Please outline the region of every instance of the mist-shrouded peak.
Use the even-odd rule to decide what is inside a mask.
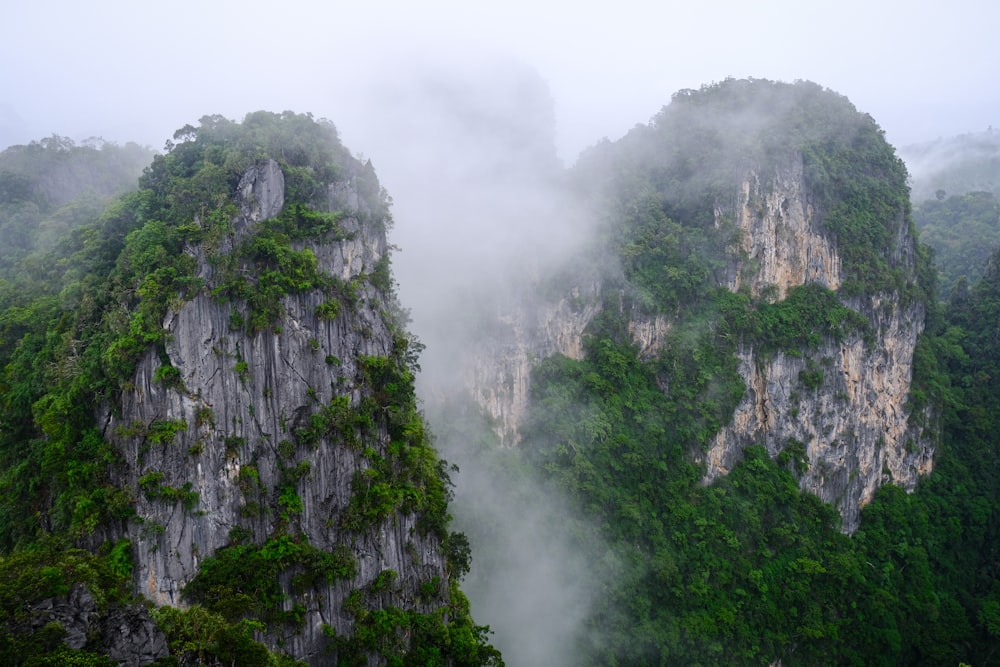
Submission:
[[[779,640],[762,649],[753,630],[740,639],[728,628],[698,625],[711,597],[732,583],[713,574],[741,562],[737,595],[766,606],[768,592],[751,584],[755,569],[769,568],[770,554],[747,555],[741,546],[761,539],[745,519],[734,520],[723,566],[705,566],[694,524],[709,522],[702,499],[743,487],[748,469],[782,465],[792,501],[805,489],[830,505],[817,528],[830,534],[858,529],[860,510],[888,480],[910,490],[931,467],[932,448],[908,410],[913,353],[924,315],[903,165],[875,122],[844,97],[817,84],[734,79],[678,93],[647,125],[639,125],[621,140],[603,142],[582,156],[560,195],[586,214],[574,218],[587,252],[548,253],[519,299],[497,304],[492,319],[480,300],[441,321],[455,335],[446,351],[452,367],[472,363],[465,379],[505,462],[518,461],[545,492],[520,491],[521,470],[486,478],[472,448],[484,437],[464,433],[457,446],[445,438],[471,486],[459,489],[463,527],[488,570],[472,570],[469,589],[473,602],[507,600],[507,610],[528,599],[550,619],[573,619],[564,625],[482,605],[505,654],[533,664],[643,664],[694,663],[718,649],[720,665],[744,648],[765,663],[793,650]],[[552,558],[578,583],[550,587]],[[725,500],[718,516],[739,516],[740,505]],[[538,637],[541,627],[559,639],[559,652]],[[526,284],[517,273],[500,273],[506,287]],[[699,574],[683,573],[678,563],[687,558]],[[773,493],[752,502],[774,503]]]
[[[772,162],[777,158],[824,144],[834,146],[856,144],[874,137],[884,142],[882,131],[871,117],[858,111],[847,97],[809,81],[790,83],[758,79],[728,79],[696,89],[681,90],[646,124],[637,126],[618,142],[603,142],[583,153],[576,169],[580,172],[619,181],[609,169],[630,175],[637,170],[647,170],[670,178],[665,184],[670,198],[682,200],[699,193],[711,193],[739,178],[748,165]]]

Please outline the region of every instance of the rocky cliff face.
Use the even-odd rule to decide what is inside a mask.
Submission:
[[[156,604],[185,606],[184,587],[196,576],[203,561],[234,542],[260,544],[277,534],[294,535],[326,553],[348,546],[356,567],[356,576],[292,591],[292,572],[283,573],[284,611],[294,611],[303,620],[293,632],[272,626],[270,642],[298,658],[321,663],[325,628],[342,636],[352,633],[353,617],[342,608],[349,593],[370,584],[387,569],[395,572],[395,585],[382,594],[384,604],[415,609],[418,584],[446,576],[437,538],[417,532],[415,514],[395,513],[365,531],[347,530],[342,519],[353,494],[352,479],[371,468],[373,452],[384,452],[388,439],[384,430],[358,448],[328,435],[305,444],[299,436],[314,414],[340,396],[355,408],[367,394],[359,359],[392,355],[394,339],[386,294],[368,279],[386,258],[385,207],[371,168],[351,162],[342,179],[328,187],[328,210],[342,212],[343,241],[296,241],[295,250],[311,249],[321,270],[353,286],[355,299],[332,318],[321,310],[328,297],[316,289],[282,297],[283,319],[272,329],[249,334],[234,324],[234,313],[245,314],[246,304],[212,295],[218,266],[201,246],[189,248],[208,287],[169,313],[163,325],[168,334],[164,348],[148,350],[118,406],[104,417],[104,431],[122,450],[129,465],[120,486],[134,489],[136,517],[126,528],[134,550],[135,588]],[[251,168],[242,179],[236,194],[239,211],[219,252],[224,255],[284,208],[285,182],[280,166],[270,159]],[[162,383],[164,366],[176,368],[180,382]]]
[[[802,459],[799,469],[801,487],[838,507],[845,531],[856,529],[860,511],[880,485],[891,482],[912,490],[919,476],[930,472],[933,453],[929,442],[911,422],[907,402],[911,383],[913,351],[925,319],[922,303],[904,303],[897,292],[851,297],[845,304],[868,319],[871,332],[854,334],[841,341],[826,340],[816,348],[764,356],[749,339],[738,345],[739,372],[747,388],[729,423],[713,439],[706,453],[697,455],[707,466],[706,482],[726,473],[740,458],[744,446],[764,443],[773,457],[786,450]],[[763,301],[782,301],[792,288],[812,282],[836,291],[844,281],[836,241],[823,226],[822,212],[816,210],[804,181],[802,156],[796,156],[771,169],[749,168],[731,197],[719,199],[714,210],[716,225],[736,225],[738,242],[727,250],[728,264],[720,285]],[[527,410],[530,372],[534,362],[554,353],[580,358],[582,337],[589,322],[600,310],[600,284],[573,287],[585,299],[571,310],[568,297],[551,305],[526,308],[504,318],[498,334],[482,349],[469,379],[470,390],[487,412],[496,419],[497,431],[508,445],[518,443],[517,427]],[[649,359],[661,351],[675,322],[667,315],[648,315],[635,309],[628,316],[628,330],[642,358]],[[913,276],[915,241],[902,224],[889,260]]]
[[[499,315],[496,324],[466,365],[469,371],[466,377],[467,387],[476,401],[493,421],[496,432],[506,445],[515,445],[521,440],[518,429],[528,410],[530,374],[535,362],[557,353],[575,359],[581,359],[584,353],[582,339],[585,328],[601,308],[598,297],[601,284],[592,282],[572,287],[569,294],[553,303],[536,303],[530,300],[512,306],[506,313]]]
[[[707,481],[727,472],[739,459],[743,446],[763,443],[774,457],[791,445],[806,459],[800,470],[802,487],[837,507],[843,517],[843,528],[850,533],[858,526],[860,511],[880,485],[892,482],[911,491],[920,475],[930,472],[933,453],[929,442],[911,422],[907,404],[912,376],[914,347],[925,323],[922,303],[903,304],[897,292],[850,298],[846,305],[865,316],[871,326],[871,336],[853,335],[838,343],[828,340],[815,349],[765,358],[748,341],[739,347],[740,373],[746,383],[746,392],[729,425],[716,435],[703,460],[708,464]],[[778,301],[794,286],[815,282],[834,290],[841,284],[841,267],[834,243],[823,230],[804,187],[801,162],[797,161],[769,175],[750,170],[742,185],[734,208],[740,233],[742,257],[735,262],[728,287],[735,291],[744,285],[755,296],[769,290]],[[903,226],[892,253],[894,261],[913,272],[913,241]],[[715,213],[727,215],[722,207]]]
[[[739,230],[739,246],[735,251],[726,287],[735,292],[746,287],[752,296],[759,297],[766,292],[775,300],[783,299],[790,288],[807,283],[817,283],[831,290],[837,290],[842,282],[840,259],[833,239],[823,229],[805,188],[802,158],[798,156],[767,174],[755,169],[749,170],[739,187],[735,200],[726,205],[718,204],[715,210],[717,224],[734,216]]]

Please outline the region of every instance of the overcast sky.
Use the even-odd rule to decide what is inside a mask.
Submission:
[[[176,128],[213,112],[236,120],[254,109],[308,111],[336,122],[348,147],[365,152],[352,138],[366,136],[365,115],[351,101],[369,81],[390,86],[400,66],[425,55],[465,64],[487,58],[507,59],[535,69],[548,84],[554,103],[558,151],[569,164],[581,150],[602,137],[618,138],[636,123],[645,122],[677,91],[734,76],[784,80],[809,79],[847,95],[860,109],[872,114],[896,145],[1000,126],[1000,39],[1000,4],[991,0],[926,1],[826,0],[575,1],[506,0],[489,4],[467,0],[365,1],[175,0],[156,4],[131,0],[5,2],[0,55],[0,145],[25,142],[57,133],[79,140],[95,135],[119,142],[134,140],[160,149]]]

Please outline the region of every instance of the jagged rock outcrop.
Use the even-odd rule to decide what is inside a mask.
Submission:
[[[118,663],[119,667],[143,667],[169,655],[166,637],[150,616],[146,609],[133,607],[113,609],[103,621],[100,634],[105,640],[104,652],[110,659]]]
[[[321,309],[329,297],[316,289],[281,297],[284,316],[274,328],[247,334],[232,318],[244,308],[242,301],[221,299],[210,291],[218,270],[201,246],[189,248],[208,287],[166,315],[167,344],[146,353],[116,408],[104,416],[104,432],[121,450],[129,464],[120,485],[134,490],[136,519],[128,523],[127,536],[133,542],[135,589],[158,605],[186,606],[183,589],[198,573],[201,562],[237,539],[260,544],[276,533],[305,536],[311,546],[329,553],[347,547],[356,564],[355,577],[312,587],[285,600],[285,611],[301,604],[302,624],[292,633],[270,626],[269,643],[297,658],[321,664],[328,631],[349,636],[354,622],[342,603],[351,591],[367,586],[387,569],[395,572],[395,584],[384,600],[401,608],[431,608],[416,601],[418,585],[446,575],[437,538],[417,530],[414,514],[395,514],[363,533],[344,530],[339,519],[351,501],[355,474],[372,466],[361,447],[349,447],[326,436],[303,446],[298,431],[309,426],[312,415],[336,397],[347,397],[355,407],[362,397],[360,358],[391,356],[394,342],[387,295],[367,280],[387,258],[386,209],[370,165],[345,164],[346,177],[328,187],[328,210],[344,212],[339,224],[345,238],[328,242],[312,239],[294,242],[295,250],[310,249],[322,271],[353,286],[354,298],[334,317],[324,316]],[[237,189],[238,216],[232,221],[232,232],[221,245],[221,255],[230,252],[263,221],[282,212],[285,196],[284,177],[278,163],[268,159],[247,170]],[[180,380],[166,385],[159,379],[168,364]],[[388,439],[383,432],[367,446],[383,449]],[[289,591],[292,573],[284,574],[282,584]]]
[[[890,482],[912,491],[919,477],[931,471],[933,450],[919,428],[912,424],[907,403],[911,384],[913,351],[925,317],[920,305],[902,306],[884,303],[878,298],[856,299],[857,310],[872,317],[875,334],[868,340],[856,334],[841,342],[828,341],[805,354],[778,353],[772,358],[763,358],[753,347],[741,346],[739,372],[746,382],[746,394],[736,409],[731,423],[716,435],[703,459],[708,464],[707,481],[726,473],[741,457],[742,447],[762,443],[773,457],[790,448],[802,457],[800,486],[837,507],[843,519],[843,529],[851,533],[858,525],[861,507],[868,503],[879,486]]]
[[[51,624],[58,624],[64,633],[63,644],[72,649],[93,649],[90,638],[97,636],[103,639],[101,651],[121,667],[143,667],[169,655],[166,638],[143,606],[118,607],[102,612],[93,596],[84,584],[74,584],[66,595],[45,599],[31,605],[26,624],[34,631]]]

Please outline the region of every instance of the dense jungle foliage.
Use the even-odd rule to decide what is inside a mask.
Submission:
[[[77,227],[90,222],[100,215],[112,197],[135,188],[137,178],[153,158],[152,150],[130,143],[122,146],[93,139],[80,145],[65,137],[53,136],[30,144],[10,147],[0,153],[0,271],[6,271],[12,263],[34,252],[49,250]]]
[[[1000,205],[997,200],[1000,195],[1000,133],[990,128],[986,132],[972,133],[904,147],[899,150],[910,171],[911,197],[914,204],[914,219],[921,233],[921,240],[934,251],[939,274],[939,299],[948,300],[956,287],[963,293],[983,275],[990,257],[1000,244]]]
[[[839,516],[828,506],[800,491],[792,473],[801,471],[804,451],[791,446],[774,462],[762,448],[750,448],[736,469],[705,488],[696,483],[702,473],[685,454],[680,424],[706,421],[698,396],[665,395],[656,382],[656,365],[637,361],[636,350],[596,331],[586,358],[578,363],[564,358],[549,359],[537,370],[530,432],[526,435],[529,465],[540,467],[547,482],[572,495],[583,519],[566,531],[594,565],[594,578],[604,583],[576,649],[580,664],[646,665],[650,664],[761,665],[780,658],[786,665],[921,665],[996,664],[1000,647],[998,564],[998,464],[995,373],[992,364],[979,368],[973,359],[1000,359],[996,337],[1000,283],[995,268],[962,309],[951,309],[925,338],[930,369],[925,377],[944,404],[945,417],[936,470],[911,496],[889,485],[863,511],[860,529],[850,538],[839,532]]]
[[[345,238],[336,211],[327,211],[327,187],[351,159],[330,123],[299,114],[256,112],[237,123],[215,115],[178,131],[162,156],[143,153],[145,168],[135,189],[137,149],[78,147],[57,138],[0,153],[0,233],[13,240],[0,257],[0,640],[0,664],[111,664],[101,653],[103,637],[88,638],[83,650],[67,649],[59,622],[36,628],[32,608],[83,585],[97,600],[101,617],[116,607],[135,607],[129,540],[112,539],[133,516],[136,494],[195,510],[198,491],[164,486],[162,472],[143,474],[136,489],[115,487],[110,473],[129,464],[97,428],[97,414],[127,386],[141,357],[151,348],[163,353],[165,314],[201,292],[234,305],[230,331],[264,336],[281,327],[284,296],[315,290],[326,296],[316,316],[331,320],[354,305],[359,286],[322,272],[312,251],[292,245],[303,238],[332,243]],[[359,664],[376,654],[393,664],[502,664],[483,627],[474,625],[456,580],[468,567],[468,543],[447,531],[448,476],[423,429],[412,386],[417,351],[392,313],[385,313],[395,334],[392,356],[360,358],[367,394],[359,409],[321,412],[310,422],[313,438],[337,438],[364,450],[373,467],[346,514],[358,534],[398,511],[421,515],[420,529],[439,536],[454,579],[429,582],[422,594],[422,613],[377,604],[393,586],[391,570],[378,590],[358,590],[344,610],[356,617],[357,636],[329,638],[339,664]],[[355,577],[356,564],[347,546],[331,554],[311,546],[306,536],[286,531],[278,520],[275,534],[262,545],[240,543],[241,533],[234,529],[232,546],[202,560],[202,572],[184,592],[191,608],[152,610],[157,624],[166,632],[172,655],[164,664],[291,665],[257,641],[266,623],[292,627],[301,622],[302,607],[281,611],[287,598],[277,578],[292,573],[296,591]],[[238,210],[233,196],[243,173],[267,157],[279,163],[285,179],[285,208],[254,233],[223,251]],[[283,513],[302,511],[294,488],[302,467],[282,471],[276,502]],[[363,277],[394,305],[388,260]],[[149,442],[169,441],[184,422],[158,421],[145,426]],[[212,284],[198,277],[194,248],[201,247],[215,270]],[[384,426],[394,442],[384,456],[371,446],[369,432]],[[184,389],[176,369],[164,363],[154,379],[165,386]],[[246,465],[240,481],[249,485],[253,466]],[[375,214],[363,224],[381,225],[383,218]],[[28,572],[38,581],[25,586]]]
[[[914,209],[914,219],[921,233],[921,240],[934,250],[939,276],[939,296],[945,300],[949,299],[954,289],[964,280],[961,290],[967,291],[969,284],[977,282],[985,272],[989,260],[996,248],[1000,247],[1000,204],[993,193],[978,191],[948,196],[944,191],[939,191],[939,197],[916,203]]]
[[[606,207],[606,240],[622,259],[622,275],[605,291],[602,314],[589,325],[581,361],[558,356],[541,361],[532,375],[530,411],[519,452],[499,455],[482,445],[478,464],[506,476],[511,506],[533,507],[544,501],[520,481],[529,476],[571,500],[571,511],[545,528],[570,543],[593,575],[593,601],[570,654],[574,664],[607,665],[817,665],[982,665],[1000,663],[998,466],[996,362],[1000,269],[995,264],[982,282],[944,310],[934,302],[934,270],[924,249],[910,265],[892,250],[902,226],[912,233],[904,168],[874,122],[841,97],[812,84],[729,81],[697,91],[684,91],[646,127],[639,127],[618,143],[600,145],[581,161],[577,175]],[[869,333],[867,319],[841,304],[840,297],[892,289],[928,303],[928,327],[918,349],[915,397],[942,410],[936,469],[911,495],[887,485],[863,511],[860,528],[850,537],[840,531],[840,517],[831,507],[800,491],[796,479],[807,464],[803,443],[790,442],[774,461],[759,447],[750,447],[734,470],[706,487],[693,457],[730,418],[744,389],[734,355],[739,339],[765,350],[804,353],[822,340]],[[826,226],[834,235],[850,279],[839,293],[807,285],[776,304],[719,288],[734,230],[713,223],[713,206],[748,164],[764,169],[796,152],[801,153],[808,187]],[[678,315],[659,356],[643,361],[627,327],[629,313],[639,310]],[[492,541],[488,525],[472,536],[473,547]]]

